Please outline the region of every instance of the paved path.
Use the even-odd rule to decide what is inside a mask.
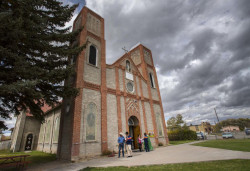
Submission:
[[[136,152],[132,158],[103,157],[86,161],[75,163],[64,163],[56,161],[57,162],[52,162],[48,164],[37,167],[35,169],[36,171],[40,170],[63,171],[74,170],[78,170],[87,167],[97,167],[120,166],[129,166],[146,165],[163,164],[174,163],[195,162],[216,160],[239,159],[250,159],[250,152],[244,152],[228,150],[212,148],[189,145],[193,143],[189,143],[187,144],[175,145],[171,146],[158,148],[153,151],[148,153],[144,152]],[[30,168],[29,171],[34,169]]]

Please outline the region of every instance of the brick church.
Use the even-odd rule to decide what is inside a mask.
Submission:
[[[75,99],[63,99],[62,104],[53,108],[43,107],[46,112],[45,123],[41,124],[35,121],[31,114],[23,112],[17,119],[16,125],[13,134],[11,147],[13,151],[34,150],[38,150],[51,153],[57,153],[59,159],[75,160],[89,156],[99,155],[106,150],[117,151],[117,140],[119,133],[129,131],[133,139],[133,149],[138,148],[137,143],[137,137],[145,132],[151,134],[151,139],[152,145],[156,147],[159,143],[168,144],[168,139],[160,93],[157,76],[151,51],[141,44],[138,44],[112,64],[106,64],[106,50],[104,32],[104,19],[100,16],[86,7],[84,7],[74,21],[73,29],[84,27],[78,38],[74,43],[82,45],[86,43],[86,47],[77,58],[70,59],[72,63],[75,63],[76,71],[76,76],[64,82],[80,89],[79,94]]]

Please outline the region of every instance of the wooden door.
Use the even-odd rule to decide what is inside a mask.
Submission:
[[[140,135],[140,126],[138,125],[136,126],[135,126],[133,131],[134,137],[133,135],[134,145],[135,150],[136,149],[140,148],[138,146],[138,135]]]

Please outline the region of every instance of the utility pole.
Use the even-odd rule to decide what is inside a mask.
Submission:
[[[219,123],[219,119],[216,111],[216,108],[214,108],[215,113],[217,118],[218,123]]]

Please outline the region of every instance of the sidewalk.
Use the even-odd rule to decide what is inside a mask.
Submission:
[[[193,142],[191,143],[183,144],[157,148],[153,151],[148,153],[144,152],[139,152],[133,153],[133,158],[127,158],[107,157],[103,157],[96,159],[91,160],[77,163],[63,163],[58,161],[49,163],[49,164],[39,166],[35,168],[31,168],[27,170],[45,170],[58,171],[79,170],[88,167],[98,167],[121,166],[128,166],[151,165],[163,164],[176,163],[194,162],[207,161],[217,160],[238,159],[250,159],[250,152],[244,152],[228,150],[213,148],[194,146],[190,145],[197,142]]]

